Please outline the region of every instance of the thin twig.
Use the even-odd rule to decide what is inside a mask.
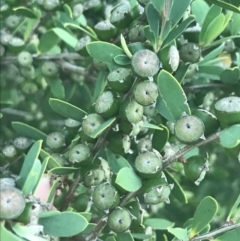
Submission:
[[[69,72],[79,74],[81,75],[85,75],[85,68],[78,66],[75,65],[67,62],[65,61],[59,61],[59,63],[62,69],[64,70],[71,71]]]
[[[200,235],[191,239],[191,241],[195,241],[206,240],[210,239],[217,235],[222,233],[225,232],[235,229],[240,228],[240,223],[234,223],[236,224],[232,224],[228,225],[230,224],[225,225],[222,227],[212,231],[206,234]]]

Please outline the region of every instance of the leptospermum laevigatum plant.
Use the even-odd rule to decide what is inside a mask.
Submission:
[[[239,241],[240,231],[239,193],[240,127],[240,6],[239,0],[87,0],[41,0],[33,1],[3,0],[0,5],[1,21],[0,51],[1,67],[0,207],[0,241],[95,241],[199,241],[203,240],[224,241]],[[48,185],[42,188],[44,181]]]

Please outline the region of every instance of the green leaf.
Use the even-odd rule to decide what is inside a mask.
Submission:
[[[118,55],[114,57],[114,60],[116,64],[124,66],[127,65],[131,64],[131,60],[128,56],[124,55]]]
[[[220,144],[224,147],[227,148],[231,148],[235,147],[240,144],[240,125],[238,124],[234,125],[233,125],[221,131],[219,136],[220,140]]]
[[[118,173],[121,169],[125,167],[130,168],[131,168],[131,166],[127,160],[123,157],[118,155],[116,155],[108,149],[104,150],[106,151],[107,158],[109,166],[110,166],[111,172],[116,173]]]
[[[200,45],[205,45],[209,44],[223,31],[223,27],[225,22],[225,17],[222,13],[216,17],[210,24],[207,29],[202,40],[202,42],[200,42]]]
[[[102,94],[107,84],[107,72],[105,71],[99,71],[96,82],[94,90],[93,98],[93,102],[95,102],[98,97]]]
[[[134,241],[134,240],[130,232],[125,232],[127,233],[117,233],[116,240],[117,241]]]
[[[54,183],[51,183],[51,188],[48,195],[47,202],[47,203],[51,203],[52,202],[54,197],[56,194],[56,190],[59,188],[60,178],[57,179],[52,182]]]
[[[195,17],[193,16],[188,17],[186,20],[185,20],[180,23],[177,27],[171,30],[171,31],[163,42],[162,47],[162,48],[168,46],[171,42],[179,37],[184,31],[195,19]]]
[[[196,0],[192,2],[191,7],[192,14],[196,17],[197,23],[201,26],[202,26],[204,19],[205,18],[208,11],[209,11],[209,7],[207,3],[203,0]]]
[[[162,127],[152,124],[146,121],[144,121],[142,127],[145,128],[153,129],[162,131],[164,129]]]
[[[178,81],[180,83],[182,83],[184,80],[188,70],[189,66],[189,64],[187,64],[180,62],[178,69],[176,70],[174,76]]]
[[[113,44],[112,44],[105,42],[100,41],[97,41],[87,44],[87,50],[90,55],[91,56],[96,59],[111,66],[113,67],[111,68],[116,68],[120,67],[114,62],[114,57],[118,56],[119,55],[125,55],[124,51],[120,48]],[[104,52],[103,50],[104,48]]]
[[[110,237],[106,238],[106,241],[116,241],[115,237],[113,236],[108,236]]]
[[[42,141],[43,140],[38,140],[40,141],[35,142],[30,149],[27,154],[25,158],[19,175],[19,179],[16,182],[17,186],[22,190],[25,195],[27,195],[32,191],[36,184],[37,184],[39,175],[39,171],[41,168],[41,163],[38,158],[41,149]]]
[[[152,3],[156,10],[157,10],[160,14],[161,10],[162,12],[165,6],[165,0],[151,0],[150,2]]]
[[[236,67],[232,68],[226,69],[221,72],[220,78],[223,83],[230,84],[234,84],[238,82],[240,78],[240,69],[239,67]]]
[[[143,194],[150,191],[152,188],[160,186],[167,184],[168,184],[165,179],[166,178],[156,177],[154,178],[152,178],[143,182],[143,184],[139,192]]]
[[[203,230],[213,219],[216,214],[218,209],[218,205],[216,201],[216,200],[209,196],[207,196],[201,201],[196,210],[194,215],[191,232],[190,233],[190,238],[191,238]]]
[[[238,207],[240,203],[240,195],[239,195],[231,209],[228,216],[226,221],[229,222],[233,217],[234,214],[235,216],[235,212],[239,211],[239,208]]]
[[[240,23],[239,25],[240,19],[240,14],[238,13],[233,13],[231,25],[230,23],[228,27],[231,35],[237,35],[238,33],[239,31],[240,33]]]
[[[30,138],[34,140],[41,140],[45,141],[47,135],[39,130],[33,127],[21,122],[12,122],[12,126],[16,132],[17,132],[22,135]]]
[[[212,240],[214,241],[239,241],[240,232],[240,228],[238,228],[233,230],[232,230],[225,233],[215,239]]]
[[[201,44],[205,42],[204,39],[205,39],[205,35],[207,31],[208,28],[213,21],[219,16],[222,11],[222,8],[219,7],[215,5],[212,5],[209,10],[205,18],[204,19],[200,34],[199,39],[199,41]]]
[[[87,227],[88,223],[86,219],[82,216],[76,213],[72,212],[66,212],[68,211],[64,212],[47,217],[39,219],[39,224],[44,226],[44,231],[43,229],[44,234],[46,234],[57,237],[67,237],[75,235],[80,233]]]
[[[144,33],[146,37],[150,42],[152,46],[155,46],[156,42],[154,34],[151,30],[149,25],[148,25],[144,27]]]
[[[38,17],[31,9],[24,7],[20,6],[22,7],[13,8],[13,11],[15,11],[17,15],[24,16],[22,17],[32,18],[34,19]]]
[[[168,220],[159,218],[147,218],[144,222],[143,224],[147,226],[149,226],[153,228],[155,230],[165,230],[174,226],[176,224]]]
[[[91,133],[90,137],[94,139],[96,138],[104,131],[113,124],[116,119],[116,117],[112,117],[112,118],[108,120],[105,122],[100,126],[92,133]]]
[[[54,78],[47,78],[45,77],[46,82],[47,82],[51,89],[51,91],[54,97],[61,99],[64,99],[65,97],[65,90],[63,85],[62,84],[62,80],[59,78],[58,77]]]
[[[169,19],[170,20],[172,24],[172,28],[175,27],[175,26],[179,21],[182,17],[186,11],[190,4],[191,0],[185,0],[183,1],[174,1],[172,6],[170,14]]]
[[[228,3],[226,1],[216,0],[210,0],[211,3],[215,3],[214,4],[219,6],[225,9],[238,13],[240,13],[240,9],[238,5],[238,7]]]
[[[47,173],[53,173],[57,175],[64,175],[72,173],[78,170],[78,168],[72,167],[58,167],[54,168],[48,171],[50,172]]]
[[[163,125],[160,124],[159,127],[163,129],[161,131],[157,130],[154,131],[152,139],[152,147],[158,151],[161,152],[163,149],[168,140],[169,136],[169,131],[167,127]]]
[[[140,177],[135,173],[135,172],[132,168],[128,167],[125,167],[121,169],[120,170],[117,174],[117,176],[115,182],[117,184],[125,190],[129,192],[134,192],[140,189],[142,184]]]
[[[211,79],[220,80],[220,75],[223,70],[223,67],[217,66],[215,66],[211,64],[209,65],[203,65],[199,66],[199,68],[197,74],[198,75],[202,76],[203,77]]]
[[[45,151],[46,150],[41,149],[40,153],[40,157],[43,159],[47,158],[48,157],[49,157],[48,162],[48,169],[51,169],[56,167],[60,167],[60,165],[50,154]]]
[[[60,38],[51,30],[48,31],[41,37],[38,48],[41,53],[45,53],[49,51],[60,42]]]
[[[171,193],[179,202],[184,203],[188,203],[188,201],[183,189],[182,188],[178,181],[176,180],[172,174],[167,171],[164,171],[165,174],[168,181],[168,183],[174,184],[174,186],[171,192]]]
[[[177,228],[168,228],[168,232],[169,232],[174,235],[174,236],[182,241],[187,241],[189,240],[188,235],[188,231],[187,229]]]
[[[1,229],[0,236],[0,240],[5,241],[3,240],[10,241],[24,241],[21,238],[15,235],[14,234],[14,233],[5,228],[4,223],[6,222],[2,221],[0,223],[0,231]]]
[[[186,96],[182,88],[178,82],[171,74],[164,70],[162,70],[159,74],[157,79],[157,83],[159,88],[160,96],[164,104],[170,115],[171,116],[166,116],[165,112],[161,109],[162,105],[158,103],[156,107],[160,114],[163,114],[164,117],[171,121],[174,120],[174,121],[178,120],[182,116],[185,111],[186,114],[190,114],[190,109],[188,105]],[[168,117],[172,116],[172,118]]]
[[[58,99],[50,98],[49,103],[49,104],[54,111],[67,118],[71,118],[75,120],[82,121],[82,119],[87,113],[81,109],[73,105]]]
[[[52,31],[61,39],[67,44],[73,48],[75,48],[78,42],[78,40],[75,36],[70,34],[70,33],[63,29],[59,28],[53,28]]]

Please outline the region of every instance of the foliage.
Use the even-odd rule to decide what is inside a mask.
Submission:
[[[0,115],[1,125],[0,148],[0,239],[15,241],[41,241],[50,240],[69,241],[82,240],[131,241],[135,240],[156,241],[196,241],[200,240],[235,241],[239,239],[240,226],[239,211],[240,113],[240,8],[239,0],[104,0],[42,0],[32,1],[2,0],[1,5],[1,35],[0,39],[1,81]]]

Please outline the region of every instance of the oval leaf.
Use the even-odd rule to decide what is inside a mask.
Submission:
[[[14,233],[6,229],[4,225],[4,223],[6,222],[2,221],[0,223],[0,231],[1,229],[0,236],[0,240],[18,241],[22,241],[23,240],[19,237],[15,235],[14,234]]]
[[[53,173],[57,175],[64,175],[72,173],[77,170],[78,170],[78,168],[72,167],[57,167],[52,169],[47,173]]]
[[[187,241],[189,240],[188,235],[188,231],[187,229],[177,228],[168,228],[168,232],[169,232],[174,235],[174,236],[182,241]]]
[[[75,120],[82,121],[82,119],[87,113],[81,109],[73,105],[68,103],[61,100],[50,98],[49,103],[52,109],[56,112],[62,115],[67,118],[71,118]]]
[[[49,31],[48,31],[41,37],[38,48],[41,53],[45,53],[49,51],[60,42],[60,38],[51,30]]]
[[[52,31],[61,39],[67,44],[72,47],[75,48],[78,42],[78,39],[65,30],[60,28],[53,28]]]
[[[191,238],[202,231],[212,220],[217,212],[218,208],[218,204],[217,204],[216,200],[209,196],[203,199],[198,206],[195,212],[193,220],[192,227],[190,234],[190,238]]]
[[[140,177],[138,176],[137,175],[132,168],[127,167],[123,167],[117,174],[117,176],[115,182],[117,184],[125,190],[129,192],[134,192],[141,188],[142,183]]]
[[[168,140],[169,136],[169,131],[167,127],[163,125],[159,125],[162,130],[161,131],[157,130],[154,131],[152,141],[152,147],[158,151],[161,152],[163,149]]]
[[[44,226],[44,233],[52,236],[59,237],[69,237],[80,233],[87,227],[88,223],[86,219],[82,216],[76,213],[66,211],[58,214],[43,218],[39,218],[39,224]]]
[[[240,145],[240,125],[238,124],[225,129],[224,130],[220,132],[220,137],[219,135],[220,140],[220,144],[224,147],[227,148],[231,148],[236,147],[239,143]]]
[[[165,230],[169,228],[174,226],[176,224],[170,221],[165,219],[155,218],[149,218],[144,221],[144,225],[152,227],[155,230]]]
[[[13,9],[16,13],[18,15],[29,18],[33,18],[33,19],[37,18],[37,16],[32,10],[25,7],[18,7]]]

